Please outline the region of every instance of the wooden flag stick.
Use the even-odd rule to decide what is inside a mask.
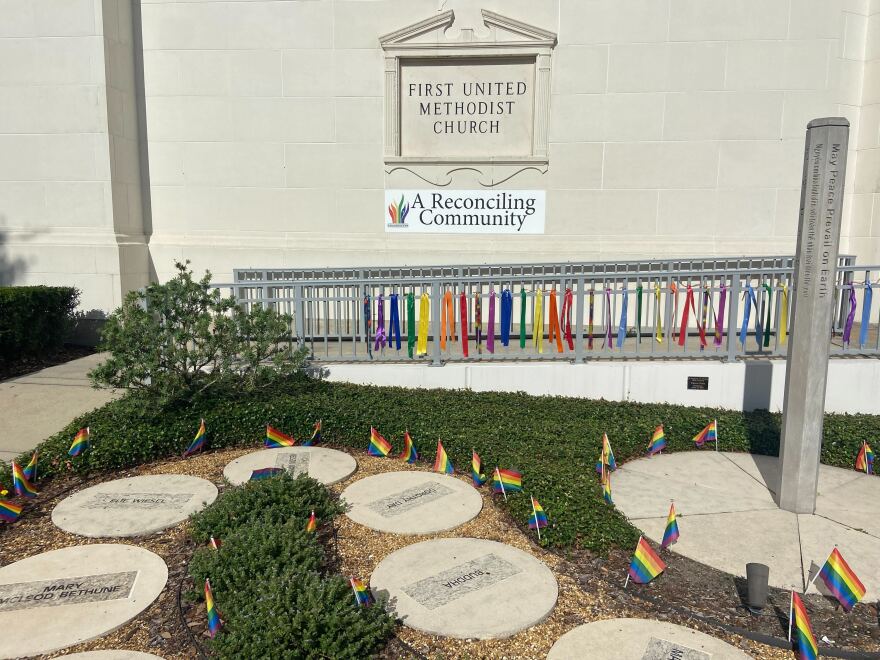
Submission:
[[[356,601],[356,605],[360,606],[361,604],[359,598],[358,593],[355,587],[354,580],[354,578],[350,578],[350,584],[352,588]]]
[[[506,492],[505,488],[504,487],[503,481],[501,477],[499,468],[496,465],[496,475],[498,479],[505,502],[507,501]]]
[[[791,637],[793,617],[793,591],[791,592],[790,605],[789,627],[788,630],[788,641],[791,642]]]

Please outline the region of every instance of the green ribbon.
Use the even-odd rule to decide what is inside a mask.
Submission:
[[[526,345],[526,303],[527,295],[523,287],[520,294],[521,303],[520,318],[520,348],[524,349]]]
[[[767,293],[767,300],[766,302],[767,306],[764,328],[763,347],[769,347],[770,339],[771,320],[772,304],[771,306],[772,298],[772,287],[768,284],[765,283],[763,286]]]
[[[408,355],[411,359],[413,356],[414,348],[416,344],[416,329],[414,293],[411,292],[407,294],[406,301],[407,323],[407,347]]]

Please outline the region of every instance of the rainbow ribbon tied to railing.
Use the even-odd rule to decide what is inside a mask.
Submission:
[[[512,300],[512,292],[508,289],[503,289],[501,295],[501,317],[500,321],[501,325],[501,342],[504,347],[508,347],[509,345],[512,320],[513,303]]]
[[[395,348],[398,352],[401,348],[400,320],[399,305],[399,297],[397,293],[392,293],[389,300],[390,308],[389,333],[388,337],[389,345],[392,339],[395,339]]]
[[[493,287],[490,291],[489,298],[488,315],[487,338],[486,342],[488,353],[494,354],[495,317],[496,298],[496,294]]]
[[[624,286],[622,296],[622,307],[619,324],[617,335],[617,348],[621,349],[625,341],[627,326],[628,300],[628,290],[625,284]]]
[[[406,294],[406,313],[407,323],[406,327],[407,333],[407,348],[409,357],[413,358],[416,341],[415,299],[412,291]]]
[[[780,345],[784,345],[787,341],[788,321],[788,316],[789,294],[787,283],[781,283],[781,290],[780,317],[777,325]]]
[[[420,298],[419,325],[417,343],[417,355],[423,355],[428,353],[427,347],[430,312],[430,299],[427,292],[423,292]]]
[[[459,296],[460,308],[460,321],[459,325],[460,329],[459,334],[460,334],[463,356],[467,357],[469,356],[468,343],[469,327],[468,318],[468,310],[466,294],[462,291]]]
[[[850,308],[845,322],[842,340],[844,346],[848,346],[850,343],[852,330],[857,304],[854,282],[849,284],[849,298]]]
[[[661,288],[658,281],[654,286],[655,310],[656,341],[659,343],[663,343],[662,313],[661,306]]]
[[[563,321],[565,339],[568,345],[570,351],[574,351],[574,345],[571,328],[571,320],[573,304],[573,291],[568,287],[565,292],[563,302],[561,314]]]
[[[714,345],[719,348],[722,344],[724,329],[725,309],[727,293],[727,289],[726,284],[722,281],[720,284],[720,293],[718,311],[714,318]]]
[[[376,329],[374,345],[373,347],[374,351],[385,348],[386,342],[386,333],[384,325],[384,294],[380,294],[377,300]]]
[[[539,353],[543,353],[543,337],[544,333],[543,326],[543,298],[544,296],[542,288],[537,288],[534,292],[535,299],[534,302],[533,327],[533,343]]]
[[[364,331],[366,347],[369,357],[372,358],[371,345],[371,298],[369,293],[365,293],[363,300],[363,309]]]
[[[872,287],[867,275],[864,283],[864,290],[863,295],[864,299],[860,326],[859,347],[863,348],[867,342],[872,300]]]
[[[747,283],[744,295],[744,312],[743,321],[740,330],[739,337],[743,350],[745,350],[745,345],[748,329],[748,325],[750,318],[752,305],[754,305],[756,310],[755,327],[755,337],[759,350],[762,346],[763,338],[763,330],[761,326],[760,313],[754,290],[750,283]]]
[[[611,297],[611,289],[606,286],[605,293],[605,304],[603,312],[603,322],[605,329],[603,343],[603,348],[613,349],[612,332],[612,320]]]

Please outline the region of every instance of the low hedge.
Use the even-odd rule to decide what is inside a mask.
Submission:
[[[79,291],[72,287],[27,286],[23,287],[0,287],[0,361],[12,361],[44,354],[50,354],[60,349],[71,327],[73,313],[79,301]]]
[[[316,534],[305,532],[305,526],[312,509],[323,525],[343,509],[320,483],[306,476],[295,478],[283,475],[226,490],[214,503],[192,518],[192,536],[201,543],[212,534],[223,541],[217,551],[206,546],[195,553],[189,568],[197,589],[196,598],[201,598],[201,587],[208,577],[224,624],[222,631],[209,643],[218,658],[370,658],[391,636],[395,623],[383,606],[357,607],[347,579],[337,575],[322,575],[324,552]]]
[[[759,411],[749,413],[657,404],[640,404],[518,394],[375,387],[290,378],[268,394],[246,395],[228,391],[195,399],[192,403],[161,408],[143,395],[129,395],[80,418],[42,445],[40,467],[43,475],[69,467],[79,471],[118,469],[181,453],[195,433],[200,416],[206,419],[209,448],[258,445],[263,439],[267,422],[299,438],[309,433],[313,421],[323,419],[323,441],[365,451],[370,424],[376,426],[401,452],[403,432],[408,428],[423,458],[432,461],[439,436],[458,472],[470,472],[471,447],[478,449],[487,472],[497,466],[517,468],[523,473],[525,488],[539,500],[549,515],[550,527],[541,533],[544,544],[561,548],[577,545],[602,553],[614,546],[630,547],[639,535],[614,507],[604,504],[594,470],[603,431],[608,433],[618,463],[643,455],[654,426],[664,423],[670,452],[693,450],[692,438],[711,418],[718,418],[721,449],[774,455],[778,452],[780,415]],[[862,440],[880,436],[880,415],[826,415],[822,462],[850,469]],[[93,448],[69,462],[66,453],[76,429],[89,424],[93,433]],[[528,497],[515,496],[505,505],[519,522],[525,523],[530,512]]]

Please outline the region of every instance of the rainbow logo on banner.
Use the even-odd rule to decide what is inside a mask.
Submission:
[[[409,203],[405,203],[405,196],[401,196],[399,202],[393,202],[389,205],[388,210],[390,220],[389,224],[396,225],[404,225],[405,221],[410,209]]]
[[[863,598],[866,592],[866,588],[849,566],[835,547],[818,574],[828,588],[841,604],[844,610],[848,612]]]
[[[666,568],[665,564],[645,540],[644,537],[640,537],[629,570],[629,575],[634,582],[644,584],[650,582]]]

